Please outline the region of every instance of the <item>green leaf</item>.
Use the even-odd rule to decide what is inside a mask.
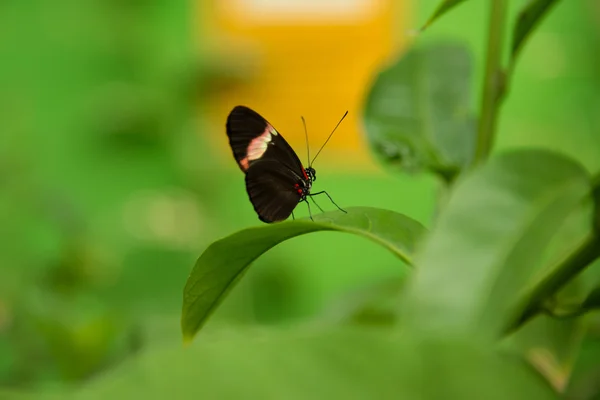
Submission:
[[[597,287],[591,291],[584,301],[582,305],[582,307],[585,311],[589,311],[596,310],[600,309],[600,287]]]
[[[589,193],[589,177],[581,165],[563,155],[541,150],[519,150],[502,154],[458,182],[428,239],[422,246],[422,252],[415,258],[420,270],[408,289],[406,309],[408,321],[425,330],[441,331],[445,334],[477,332],[487,339],[498,338],[514,298],[526,285],[537,268],[542,254],[559,226]]]
[[[557,392],[564,392],[571,376],[575,362],[580,350],[587,326],[586,322],[582,318],[558,319],[547,316],[540,316],[524,326],[507,339],[506,344],[514,350],[519,351],[523,358],[529,362],[548,382]]]
[[[533,31],[543,18],[559,0],[532,0],[524,9],[520,11],[513,32],[511,51],[511,66],[515,64],[516,59],[527,40]]]
[[[433,22],[453,8],[467,0],[443,0],[438,6],[434,12],[420,30],[423,31],[429,27]]]
[[[475,118],[470,108],[470,87],[472,79],[472,60],[468,50],[464,45],[445,43],[411,49],[379,74],[368,95],[365,109],[364,120],[368,139],[373,150],[384,162],[397,169],[417,172],[424,169],[437,174],[447,181],[452,180],[463,166],[469,163],[474,152],[476,128]]]
[[[534,372],[528,369],[518,359],[503,357],[491,350],[476,347],[467,340],[441,341],[420,340],[408,337],[397,338],[387,330],[340,328],[328,331],[296,327],[292,330],[263,330],[239,329],[216,335],[207,334],[198,342],[186,349],[168,347],[141,355],[78,390],[74,399],[146,398],[225,399],[304,399],[369,399],[454,400],[475,399],[498,400],[552,399],[556,397]]]
[[[526,322],[545,308],[545,302],[550,299],[575,278],[584,271],[596,260],[600,257],[600,240],[593,234],[588,234],[579,241],[574,249],[567,253],[560,259],[551,266],[545,269],[544,275],[539,278],[520,294],[511,316],[506,323],[505,332],[510,332]]]
[[[367,325],[392,326],[397,323],[398,311],[397,305],[406,282],[406,276],[400,277],[391,277],[361,287],[345,294],[330,305],[321,316],[324,324],[353,324],[365,326]]]
[[[600,360],[600,340],[598,335],[598,331],[594,327],[598,322],[598,318],[593,318],[591,322],[588,336],[584,342],[568,388],[564,396],[565,399],[582,400],[596,400],[600,398],[600,363],[597,362]]]
[[[582,342],[588,325],[586,320],[582,318],[557,318],[553,316],[542,314],[519,327],[516,331],[506,337],[504,342],[509,345],[511,350],[515,350],[540,373],[557,392],[564,393],[566,386],[570,381],[574,366],[580,351]],[[591,213],[591,201],[586,200],[575,212],[570,214],[564,224],[558,229],[542,258],[540,273],[544,273],[563,258],[565,254],[570,254],[576,244],[589,233]],[[585,295],[594,285],[590,280],[596,281],[595,277],[590,275],[589,270],[585,272],[542,303],[554,313],[557,306],[561,308],[565,305],[580,305]],[[536,277],[541,274],[536,273]]]
[[[184,340],[189,342],[211,314],[243,275],[251,263],[261,255],[281,242],[303,234],[320,231],[335,231],[351,233],[363,236],[385,247],[409,264],[417,242],[424,232],[423,226],[407,216],[390,211],[366,207],[349,207],[347,215],[339,211],[321,214],[314,217],[315,221],[299,220],[279,223],[246,229],[215,242],[209,246],[198,260],[187,281],[184,291],[184,299],[181,323]]]
[[[67,394],[62,391],[54,390],[49,390],[45,391],[41,390],[33,390],[29,391],[21,390],[12,390],[4,389],[0,388],[0,399],[21,400],[61,400],[70,399],[71,397],[67,396]]]
[[[594,206],[593,227],[597,235],[600,235],[600,173],[598,173],[593,176],[592,181],[593,189],[592,194],[594,201]]]

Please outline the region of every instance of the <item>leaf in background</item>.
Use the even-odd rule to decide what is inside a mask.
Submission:
[[[542,400],[557,398],[534,372],[525,367],[518,359],[503,357],[489,349],[476,348],[469,340],[424,341],[404,336],[396,337],[388,330],[344,327],[326,331],[295,327],[291,330],[241,329],[204,335],[200,341],[185,349],[180,346],[162,348],[125,363],[75,392],[72,400],[83,399],[88,400],[113,398],[234,399],[294,400],[298,399],[339,399],[352,400],[367,399],[456,400],[475,399],[498,400]]]
[[[365,109],[364,120],[368,139],[372,148],[385,162],[396,168],[409,171],[430,170],[449,182],[471,159],[474,147],[476,128],[475,118],[470,107],[470,92],[472,69],[472,61],[468,50],[464,45],[446,43],[411,49],[379,74],[368,95]]]
[[[299,220],[246,229],[211,244],[199,258],[187,281],[185,288],[181,324],[184,340],[189,342],[211,314],[246,271],[248,266],[262,254],[278,244],[293,237],[316,231],[337,231],[351,233],[363,236],[380,244],[394,253],[404,261],[410,264],[416,243],[424,232],[422,225],[409,217],[390,211],[366,207],[349,207],[347,215],[338,211],[321,214],[314,217],[315,221]]]
[[[15,400],[62,400],[71,399],[71,397],[62,392],[58,390],[29,390],[30,391],[22,390],[12,390],[0,388],[0,399]]]
[[[407,289],[407,321],[427,331],[442,332],[447,335],[477,332],[485,338],[496,339],[508,317],[508,312],[516,296],[525,286],[538,266],[541,256],[557,229],[589,193],[589,178],[583,167],[571,159],[556,153],[539,150],[519,150],[502,154],[468,175],[456,185],[427,241],[423,243],[420,254],[415,258],[420,270]]]
[[[511,56],[510,65],[513,66],[520,51],[531,34],[537,25],[543,18],[559,0],[531,0],[528,4],[519,14],[514,28],[511,49]]]
[[[600,287],[596,287],[596,288],[592,290],[588,296],[586,298],[582,305],[582,307],[585,311],[589,311],[596,310],[600,309]]]
[[[581,347],[585,342],[586,332],[590,337],[595,336],[589,328],[594,319],[578,317],[600,307],[600,291],[597,286],[600,282],[600,263],[597,259],[596,263],[591,264],[574,279],[543,301],[544,305],[553,317],[542,315],[530,321],[513,334],[507,338],[507,343],[520,350],[530,363],[534,365],[558,391],[563,392],[571,385],[574,378],[574,369],[582,355]],[[540,279],[536,284],[542,283],[545,279]]]
[[[597,400],[600,396],[600,365],[597,360],[600,360],[600,332],[598,329],[600,325],[596,322],[595,328],[593,324],[588,331],[588,336],[584,342],[571,379],[566,394],[564,398],[571,400]]]
[[[585,314],[595,310],[600,309],[600,258],[596,258],[592,263],[586,265],[585,270],[581,271],[572,281],[562,287],[558,292],[554,293],[544,302],[543,307],[553,315],[570,319],[573,317]],[[600,253],[597,249],[595,253]]]
[[[574,364],[579,353],[587,325],[582,318],[562,319],[557,319],[546,316],[540,316],[524,326],[508,338],[506,344],[514,350],[519,351],[522,355],[550,384],[557,392],[563,393],[570,379]]]
[[[600,173],[595,175],[592,179],[593,189],[592,193],[594,202],[594,207],[593,226],[594,230],[600,234]]]
[[[364,326],[368,325],[389,326],[395,325],[397,321],[398,309],[397,305],[406,281],[406,276],[386,278],[351,291],[345,294],[331,304],[321,316],[323,324],[354,324]]]
[[[467,0],[443,0],[438,6],[434,12],[420,30],[423,31],[429,27],[433,22],[453,8]]]
[[[558,392],[563,393],[572,380],[573,370],[581,351],[582,344],[589,326],[589,319],[575,317],[587,311],[584,304],[586,296],[592,289],[595,282],[600,282],[597,271],[593,271],[594,267],[590,266],[558,292],[553,294],[543,302],[552,313],[558,317],[543,315],[538,316],[520,327],[516,332],[507,337],[505,342],[511,349],[519,351],[527,361],[537,369]],[[562,236],[561,240],[568,242],[567,237]],[[586,212],[588,226],[589,230],[589,216]],[[571,255],[571,250],[565,252]]]
[[[517,295],[518,296],[510,316],[505,325],[505,333],[510,333],[536,315],[543,309],[550,309],[553,313],[564,315],[565,311],[558,311],[554,310],[557,304],[549,304],[549,300],[553,303],[574,303],[560,298],[563,292],[567,291],[571,285],[580,283],[588,280],[584,275],[594,274],[593,263],[598,260],[600,251],[598,240],[593,233],[589,233],[580,239],[574,247],[551,265],[544,268],[543,274],[536,277],[535,281],[530,282],[527,288]],[[570,310],[565,314],[573,314],[571,305]],[[564,305],[558,307],[565,309]]]
[[[549,383],[559,392],[563,393],[571,379],[573,369],[581,348],[588,322],[582,318],[556,318],[545,315],[541,315],[522,325],[517,330],[505,338],[504,343],[508,345],[509,349],[517,352],[544,376]],[[567,255],[571,254],[581,240],[589,235],[592,214],[591,199],[583,202],[556,231],[547,249],[542,256],[541,267],[534,280],[529,283],[539,282],[539,276],[543,275]],[[560,291],[550,296],[542,302],[555,313],[557,308],[572,308],[573,304],[580,305],[587,294],[593,287],[595,282],[600,282],[600,274],[596,278],[590,268],[585,271],[563,287]]]

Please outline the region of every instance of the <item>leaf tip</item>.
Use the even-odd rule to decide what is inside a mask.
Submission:
[[[192,335],[185,333],[183,336],[183,348],[189,348],[193,340],[193,335]]]
[[[183,312],[181,323],[181,327],[183,346],[185,348],[189,347],[197,331],[190,327],[187,323],[186,314],[185,316],[185,311]]]

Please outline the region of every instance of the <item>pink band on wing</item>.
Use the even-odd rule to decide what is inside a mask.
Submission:
[[[246,157],[248,161],[252,161],[261,158],[266,151],[270,142],[272,138],[271,134],[271,130],[274,129],[268,124],[265,131],[260,135],[252,140],[249,144],[247,150],[247,155]]]

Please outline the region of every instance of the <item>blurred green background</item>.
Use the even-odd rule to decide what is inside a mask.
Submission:
[[[243,178],[229,153],[213,151],[215,141],[225,142],[224,121],[217,125],[207,112],[211,100],[223,90],[234,91],[239,80],[253,79],[242,70],[234,74],[222,65],[235,64],[236,58],[221,59],[206,44],[210,38],[197,34],[204,2],[152,0],[29,1],[3,0],[0,9],[0,387],[17,390],[51,392],[87,384],[89,380],[118,367],[134,354],[181,346],[179,322],[183,286],[194,261],[210,242],[244,227],[259,224],[245,193]],[[497,149],[521,146],[539,146],[557,149],[578,159],[593,172],[600,169],[600,68],[600,8],[595,0],[561,1],[529,42],[516,69],[512,89],[502,111]],[[353,236],[320,232],[286,242],[261,258],[206,328],[236,324],[277,324],[320,314],[343,295],[368,284],[403,276],[396,259],[382,248]],[[404,213],[427,225],[434,214],[440,183],[432,176],[400,174],[371,168],[347,170],[333,142],[320,160],[318,188],[327,189],[341,206],[355,205],[381,207]],[[449,39],[464,41],[472,51],[476,68],[473,98],[478,99],[482,74],[486,2],[466,2],[415,40],[408,31],[420,25],[438,4],[435,0],[401,2],[394,31],[398,42]],[[512,1],[512,17],[525,1]]]

